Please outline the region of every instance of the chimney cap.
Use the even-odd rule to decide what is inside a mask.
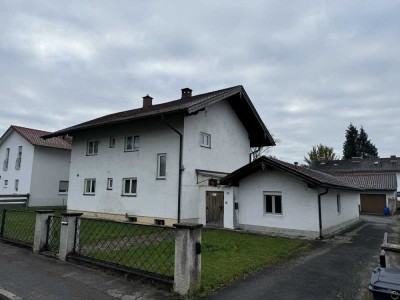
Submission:
[[[182,94],[182,98],[192,97],[192,89],[191,89],[187,87],[182,89],[181,88]]]
[[[143,107],[148,107],[152,106],[152,102],[153,98],[147,94],[147,95],[143,97]]]

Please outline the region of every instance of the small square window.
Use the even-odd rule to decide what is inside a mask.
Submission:
[[[87,144],[87,153],[85,154],[90,155],[97,155],[98,153],[98,149],[99,141],[88,141]]]
[[[125,151],[134,151],[139,150],[139,137],[138,135],[136,136],[127,136],[125,139]]]
[[[155,225],[164,226],[165,224],[165,220],[161,219],[154,219],[154,223]]]
[[[162,154],[158,154],[157,159],[157,179],[165,179],[166,177],[166,154],[164,153]]]
[[[69,181],[59,181],[59,194],[67,194],[68,192],[69,185]]]
[[[112,190],[113,188],[113,178],[108,178],[107,181],[107,190]]]
[[[264,192],[264,200],[265,214],[282,214],[282,196],[280,192]]]
[[[87,195],[95,195],[96,179],[85,179],[84,184],[84,194]]]
[[[114,148],[115,147],[115,143],[116,141],[115,137],[110,137],[110,142],[109,146],[110,148]]]
[[[123,180],[122,195],[125,196],[136,196],[137,192],[137,179],[135,178],[124,178]]]
[[[200,135],[200,146],[204,147],[211,148],[211,135],[206,133],[201,132]]]

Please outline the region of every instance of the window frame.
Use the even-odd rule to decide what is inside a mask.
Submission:
[[[167,176],[167,154],[165,153],[160,153],[158,154],[157,155],[157,174],[156,179],[159,180],[165,180]],[[161,175],[161,157],[165,157],[165,169],[164,171],[165,175]]]
[[[121,196],[130,197],[136,197],[137,195],[137,177],[127,177],[122,179],[122,192]],[[135,182],[136,182],[135,187],[135,192],[132,192],[126,193],[125,190],[125,183],[126,181],[130,181],[130,183],[129,190],[131,191],[132,189],[132,183]]]
[[[61,195],[67,195],[69,190],[69,181],[67,180],[59,180],[59,185],[58,194]],[[61,182],[65,182],[67,183],[67,187],[66,191],[62,191],[60,190],[60,186]]]
[[[113,190],[113,178],[107,178],[107,190]]]
[[[83,195],[85,195],[94,196],[96,191],[96,179],[94,178],[87,178],[85,179],[84,180],[84,191]],[[90,191],[88,192],[86,191],[87,183],[89,180],[90,182]],[[93,184],[94,182],[94,186]],[[92,191],[93,189],[93,193]]]
[[[115,148],[116,140],[117,139],[113,136],[111,136],[109,142],[109,148]]]
[[[264,191],[263,194],[263,203],[264,215],[271,215],[282,216],[283,214],[283,197],[282,192],[276,191]],[[271,208],[272,210],[271,212],[267,212],[267,196],[271,196],[272,198]],[[281,212],[276,212],[276,196],[279,196],[280,198],[280,204]]]
[[[15,179],[14,182],[14,191],[17,192],[18,192],[19,188],[19,179]]]
[[[210,148],[211,150],[211,134],[203,132],[200,132],[200,146],[206,148]],[[208,143],[204,143],[205,138],[207,138]]]
[[[341,215],[341,197],[340,193],[337,193],[336,199],[337,203],[336,202],[337,206],[337,211],[338,215]]]
[[[124,151],[126,152],[130,152],[139,151],[140,145],[140,136],[138,135],[127,135],[129,136],[125,136],[125,140]],[[128,139],[131,138],[132,138],[132,143],[131,141],[132,148],[130,149],[128,149]]]
[[[4,186],[2,187],[7,188],[8,186],[8,181],[6,178],[4,181]]]
[[[97,140],[89,140],[87,141],[86,154],[87,156],[91,156],[98,155],[99,145],[99,141]],[[93,151],[91,152],[89,152],[90,147],[90,143],[93,143]],[[96,150],[97,148],[97,152]]]

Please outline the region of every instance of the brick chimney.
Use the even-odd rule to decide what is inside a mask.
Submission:
[[[192,97],[192,90],[189,88],[183,88],[182,90],[181,88],[182,94],[181,100],[182,99],[183,99],[187,98]]]
[[[143,108],[147,107],[151,107],[152,106],[152,102],[153,98],[151,97],[147,94],[147,95],[143,97]]]

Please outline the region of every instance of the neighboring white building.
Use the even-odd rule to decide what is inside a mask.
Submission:
[[[153,105],[151,96],[143,97],[143,107],[102,117],[49,134],[44,138],[50,138],[68,134],[73,137],[69,183],[68,210],[84,212],[87,216],[112,218],[122,220],[128,219],[139,222],[171,225],[177,222],[196,222],[233,228],[234,224],[233,190],[227,187],[218,186],[216,179],[224,176],[249,162],[250,147],[275,146],[274,141],[241,85],[230,88],[199,95],[192,96],[190,88],[182,89],[182,99],[160,104]],[[221,211],[233,212],[221,216]],[[214,205],[217,200],[222,204]]]
[[[321,237],[341,229],[359,220],[359,211],[358,206],[361,189],[351,184],[330,175],[267,157],[261,157],[256,160],[240,168],[222,179],[220,183],[232,187],[235,191],[234,203],[235,210],[233,214],[235,227],[246,230],[295,236],[316,237]]]
[[[71,141],[69,137],[65,139],[60,137],[44,140],[39,137],[45,134],[49,134],[49,132],[16,126],[11,126],[0,139],[0,159],[2,163],[2,167],[0,170],[0,195],[15,195],[30,194],[28,206],[53,206],[66,205],[68,189],[68,183],[71,148]]]

